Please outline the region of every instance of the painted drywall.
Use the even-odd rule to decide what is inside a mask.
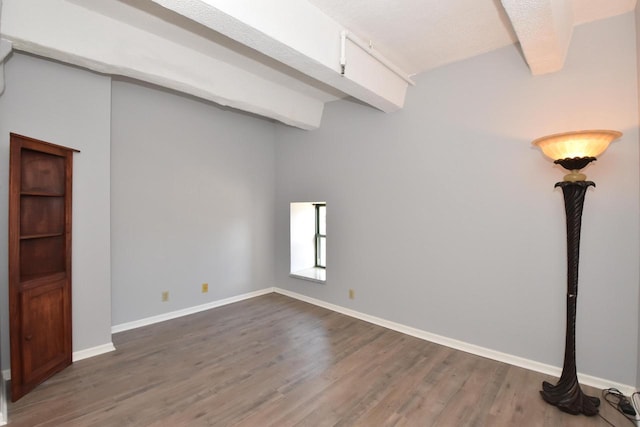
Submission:
[[[638,87],[638,102],[640,106],[640,6],[640,5],[636,5],[635,12],[636,46],[637,71]],[[640,391],[640,313],[637,323],[635,323],[639,325],[638,332],[638,361],[636,385],[636,389]],[[640,290],[639,292],[639,307],[640,305]],[[639,108],[639,115],[640,113],[640,107]],[[640,123],[640,117],[639,120]]]
[[[5,425],[7,418],[7,407],[6,403],[7,399],[5,388],[4,377],[1,371],[3,365],[2,342],[2,338],[4,334],[2,330],[2,316],[0,316],[0,425]],[[4,79],[4,59],[7,57],[2,57],[2,53],[0,51],[0,97],[4,91],[5,86]],[[1,18],[2,4],[2,0],[0,0],[0,16]],[[0,46],[2,43],[2,39],[0,39]]]
[[[73,352],[111,343],[110,214],[109,210],[110,200],[110,78],[50,61],[14,52],[5,65],[6,89],[0,100],[0,281],[2,368],[9,369],[9,350],[7,284],[7,254],[9,150],[9,133],[13,132],[81,150],[74,157],[73,197],[72,313],[73,321]]]
[[[238,295],[272,286],[274,281],[273,224],[275,189],[274,160],[275,124],[269,121],[227,110],[187,97],[130,82],[114,81],[112,95],[111,209],[112,221],[112,268],[113,322],[114,326]],[[209,293],[201,293],[201,283],[209,283]],[[161,302],[162,291],[169,291],[169,301]]]
[[[565,223],[562,193],[552,186],[565,174],[529,144],[533,139],[551,133],[588,128],[616,128],[626,135],[585,171],[598,186],[587,194],[583,225],[577,332],[578,371],[632,386],[636,380],[638,346],[639,220],[638,107],[634,18],[632,13],[576,28],[563,72],[532,78],[515,45],[419,75],[402,111],[387,115],[347,100],[328,103],[320,130],[307,132],[277,126],[276,286],[312,297],[436,334],[554,366],[562,366],[565,326],[566,262]],[[289,203],[302,200],[325,200],[330,208],[327,215],[327,283],[318,284],[289,277]],[[348,289],[355,289],[355,300],[348,299]]]

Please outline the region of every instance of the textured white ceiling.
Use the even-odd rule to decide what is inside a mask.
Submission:
[[[517,39],[500,0],[308,0],[337,21],[361,37],[372,41],[373,46],[395,62],[410,74],[416,74],[449,63],[477,55],[514,43]],[[571,0],[575,22],[579,24],[613,16],[631,11],[635,6],[636,0]],[[528,0],[522,0],[523,6]]]
[[[403,107],[407,83],[392,71],[397,66],[410,76],[518,42],[533,76],[562,70],[574,26],[633,11],[637,0],[49,0],[0,0],[2,27],[0,35],[0,89],[2,84],[1,65],[12,42],[14,48],[107,73],[136,78],[306,129],[316,128],[320,124],[324,103],[349,95],[382,111],[391,112]]]
[[[636,4],[636,0],[571,0],[573,8],[575,23],[580,24],[586,23],[622,14],[634,10]]]

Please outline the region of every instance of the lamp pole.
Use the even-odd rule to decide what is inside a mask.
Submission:
[[[583,393],[577,378],[575,342],[576,310],[577,304],[579,252],[582,211],[587,188],[591,186],[595,187],[595,183],[590,181],[583,181],[569,182],[565,181],[556,183],[555,187],[561,187],[563,192],[565,205],[567,241],[567,288],[566,311],[566,336],[563,369],[559,382],[555,385],[545,381],[540,392],[544,400],[550,404],[557,406],[560,410],[573,414],[581,414],[592,416],[597,414],[600,401],[597,397],[588,396]]]

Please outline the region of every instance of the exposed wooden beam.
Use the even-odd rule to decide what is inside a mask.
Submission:
[[[570,42],[573,30],[574,20],[572,5],[570,0],[501,0],[518,38],[524,55],[533,75],[538,75],[555,72],[563,68],[566,55]]]
[[[341,32],[346,29],[306,0],[280,0],[273,2],[250,0],[151,0],[156,3],[254,49],[328,85],[386,112],[395,111],[403,107],[408,82],[349,40],[347,48],[347,64],[343,74],[340,66],[341,46]]]
[[[183,44],[91,10],[79,4],[63,0],[2,0],[2,36],[12,42],[15,49],[77,65],[99,72],[130,77],[155,84],[245,111],[277,120],[287,124],[305,129],[313,129],[319,127],[324,106],[323,101],[254,73],[250,70]],[[166,30],[176,32],[175,27]]]

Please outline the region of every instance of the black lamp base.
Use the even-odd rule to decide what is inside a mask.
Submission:
[[[574,415],[583,414],[587,416],[593,416],[597,415],[599,411],[600,399],[595,397],[584,394],[576,378],[574,381],[563,382],[562,379],[556,386],[548,382],[543,382],[543,390],[540,391],[542,398],[548,403],[557,407],[562,411]]]

